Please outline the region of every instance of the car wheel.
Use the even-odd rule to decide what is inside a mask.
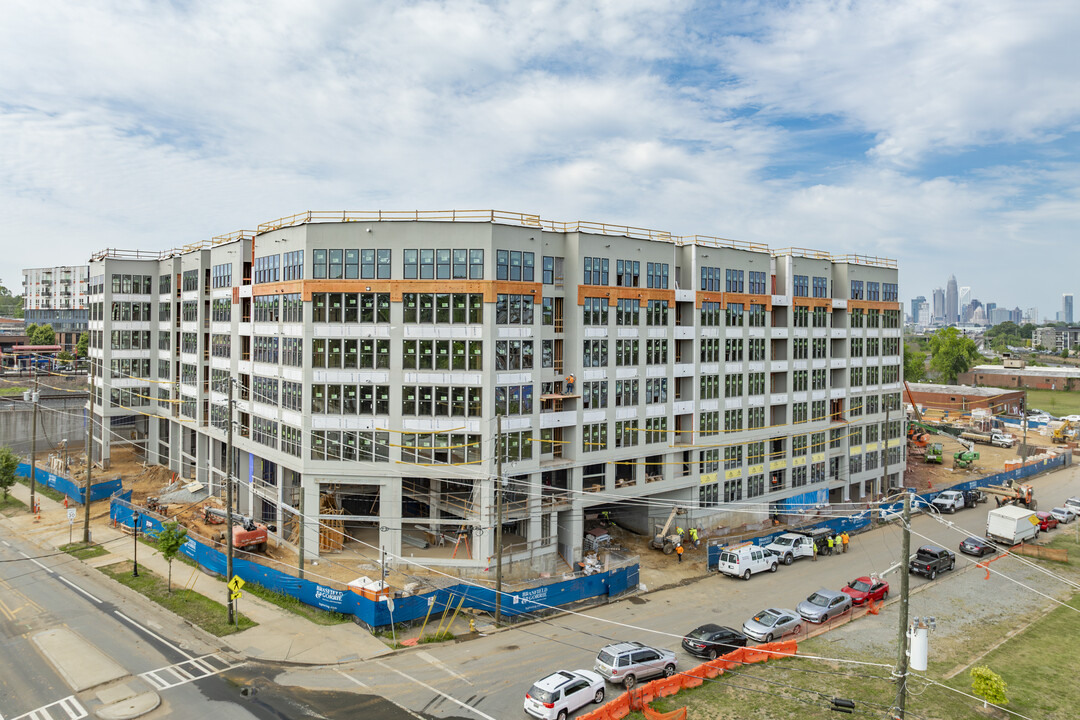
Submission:
[[[791,565],[793,561],[793,556],[789,553],[785,555],[784,560],[784,564],[787,565]]]
[[[933,570],[932,570],[929,576],[929,579],[932,580],[936,579],[937,575],[937,570],[935,569]]]
[[[955,514],[956,510],[956,508],[955,506],[951,506],[950,509],[950,514]]]
[[[764,640],[765,643],[771,643],[773,640],[773,634],[769,633],[765,635]]]
[[[708,656],[710,660],[716,660],[718,656],[718,651],[714,648],[713,648],[708,651]]]
[[[751,572],[748,568],[744,573],[742,577],[743,577],[744,581],[748,581],[751,576]]]
[[[888,599],[889,595],[889,593],[887,589],[882,595],[881,601],[883,602]]]
[[[664,668],[664,677],[669,678],[675,673],[675,664],[667,664]]]
[[[560,710],[557,716],[557,720],[566,720],[567,716],[567,714],[566,710]]]
[[[594,695],[594,699],[593,701],[595,704],[599,704],[603,702],[605,695],[605,691],[603,687],[600,687]]]
[[[633,688],[636,684],[636,675],[630,674],[624,677],[623,683],[624,687],[628,690]]]
[[[772,564],[770,568],[770,572],[774,573],[777,571],[778,567],[778,563],[774,562]]]
[[[795,635],[799,635],[802,631],[802,627],[801,623],[797,625],[793,629],[792,633]]]
[[[952,560],[950,563],[949,570],[951,571],[954,569],[955,565],[955,560]]]

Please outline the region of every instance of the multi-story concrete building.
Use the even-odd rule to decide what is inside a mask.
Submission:
[[[91,329],[99,428],[142,439],[148,459],[220,491],[226,464],[227,388],[235,386],[235,461],[241,509],[280,527],[287,539],[301,501],[313,514],[322,493],[335,495],[348,535],[395,554],[409,552],[429,563],[485,569],[494,551],[497,457],[502,456],[507,557],[547,568],[580,558],[585,516],[605,511],[646,532],[676,504],[691,509],[686,522],[702,527],[754,522],[828,503],[862,501],[902,482],[903,444],[900,408],[902,341],[896,266],[892,261],[801,250],[772,251],[762,245],[604,225],[545,223],[535,215],[485,214],[305,214],[159,255],[104,251],[91,260]],[[471,550],[458,552],[436,545],[446,537],[468,539]],[[315,527],[304,532],[309,553],[319,546]]]
[[[70,352],[75,350],[80,335],[88,330],[87,288],[88,266],[60,266],[59,267],[23,269],[23,295],[24,317],[26,324],[51,325],[56,334],[56,344]]]
[[[1070,293],[1066,293],[1062,295],[1062,321],[1070,325],[1073,323],[1073,318],[1074,296]]]
[[[950,276],[946,286],[945,295],[945,322],[946,326],[955,324],[961,321],[960,315],[959,294],[955,276]]]

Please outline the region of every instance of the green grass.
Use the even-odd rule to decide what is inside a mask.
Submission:
[[[35,493],[39,494],[59,502],[63,502],[66,496],[39,482],[35,486]],[[17,476],[16,480],[20,483],[29,488],[30,482],[28,477]]]
[[[352,616],[323,610],[306,604],[295,598],[248,581],[243,588],[243,593],[249,593],[292,613],[305,618],[315,624],[329,626],[351,622]],[[195,561],[182,554],[178,553],[173,560],[193,568],[199,566]],[[151,538],[140,534],[139,539],[140,544],[145,545],[156,550],[156,542]]]
[[[23,395],[21,394],[29,388],[26,387],[18,387],[4,386],[0,388],[0,397]]]
[[[93,544],[87,545],[81,542],[77,542],[61,546],[60,550],[67,553],[80,560],[84,560],[109,554],[109,551],[100,545]]]
[[[1080,662],[1080,645],[1065,640],[1075,635],[1076,611],[1058,605],[993,651],[979,658],[981,651],[1000,641],[1005,631],[1024,626],[1028,619],[1020,618],[1005,624],[987,623],[945,643],[931,636],[930,664],[924,675],[957,690],[971,694],[970,665],[987,665],[1007,682],[1008,709],[1028,717],[1056,720],[1075,717],[1075,708],[1080,701],[1080,688],[1073,680],[1074,669]],[[686,706],[689,720],[719,717],[737,717],[743,720],[782,718],[819,720],[838,717],[827,708],[833,696],[855,700],[857,712],[884,718],[886,708],[894,702],[896,691],[887,669],[785,659],[747,666],[705,682],[702,686],[652,703],[654,709],[665,713]],[[914,716],[926,718],[956,718],[979,717],[976,708],[980,702],[914,678],[910,682],[906,709]],[[799,643],[799,653],[867,661],[893,665],[896,655],[880,656],[858,655],[834,649],[827,634]],[[939,679],[962,666],[963,670],[947,681]],[[1070,607],[1080,608],[1080,593],[1070,600]],[[1054,541],[1080,548],[1062,535]],[[629,719],[645,720],[641,713],[630,713]],[[875,617],[855,622],[881,622]],[[1078,559],[1070,552],[1072,563]]]
[[[15,514],[17,512],[25,510],[27,505],[12,495],[8,494],[6,498],[0,497],[0,513],[7,515]]]
[[[255,622],[242,614],[236,613],[237,625],[228,624],[227,607],[193,591],[174,587],[171,594],[168,590],[166,580],[140,565],[138,578],[132,577],[132,563],[128,561],[101,567],[101,571],[118,582],[134,590],[206,631],[216,636],[228,635],[257,626]]]
[[[1027,407],[1032,408],[1038,408],[1059,417],[1074,414],[1080,414],[1080,391],[1029,390],[1027,392]]]

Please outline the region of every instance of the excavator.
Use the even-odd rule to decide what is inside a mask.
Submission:
[[[682,515],[686,513],[686,509],[678,506],[673,506],[669,515],[660,532],[656,534],[650,543],[651,547],[660,550],[669,555],[673,553],[678,545],[682,540],[681,536],[677,534],[668,534],[673,521],[677,515]]]
[[[985,494],[994,495],[998,507],[1008,504],[1021,505],[1031,510],[1037,510],[1037,502],[1034,498],[1032,485],[1025,484],[1013,484],[1011,482],[1005,485],[999,486],[992,485],[981,488]]]
[[[1065,443],[1076,439],[1076,426],[1071,421],[1063,420],[1060,425],[1052,430],[1051,439],[1053,443]]]

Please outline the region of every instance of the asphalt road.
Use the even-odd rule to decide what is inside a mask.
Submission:
[[[424,717],[490,719],[521,717],[523,696],[533,681],[558,669],[591,668],[598,649],[613,640],[636,640],[677,650],[680,667],[692,667],[701,662],[680,650],[681,636],[701,623],[714,622],[739,628],[744,620],[767,606],[792,608],[820,587],[838,589],[857,576],[884,571],[901,561],[901,533],[894,523],[854,537],[847,555],[800,560],[774,573],[757,574],[749,582],[713,574],[697,582],[594,609],[509,629],[470,642],[418,648],[386,658],[334,668],[293,669],[276,676],[278,684],[377,694]],[[913,519],[912,551],[930,541],[955,550],[966,534],[983,535],[988,511],[995,506],[992,501],[945,517],[951,528],[928,516],[916,515]],[[1049,509],[1071,495],[1080,495],[1080,468],[1073,467],[1033,480],[1040,509]],[[893,586],[892,599],[899,593],[897,570],[885,576]],[[979,561],[957,553],[957,567]],[[932,581],[912,574],[912,589]],[[945,573],[932,583],[949,583],[950,573]],[[609,699],[622,689],[608,684]],[[992,582],[1009,583],[1003,577]],[[876,622],[872,617],[858,622]]]
[[[214,643],[177,619],[67,555],[49,555],[0,526],[0,718],[11,720],[27,717],[72,720],[89,715],[111,700],[109,693],[125,686],[135,693],[157,691],[162,704],[148,716],[198,720],[215,717],[246,718],[282,718],[271,692],[257,702],[241,694],[241,686],[209,670],[224,670],[236,663],[220,653]],[[94,663],[105,665],[95,651],[100,651],[116,665],[121,677],[81,690],[77,676]],[[53,632],[70,641],[51,655],[42,649],[42,639]]]

